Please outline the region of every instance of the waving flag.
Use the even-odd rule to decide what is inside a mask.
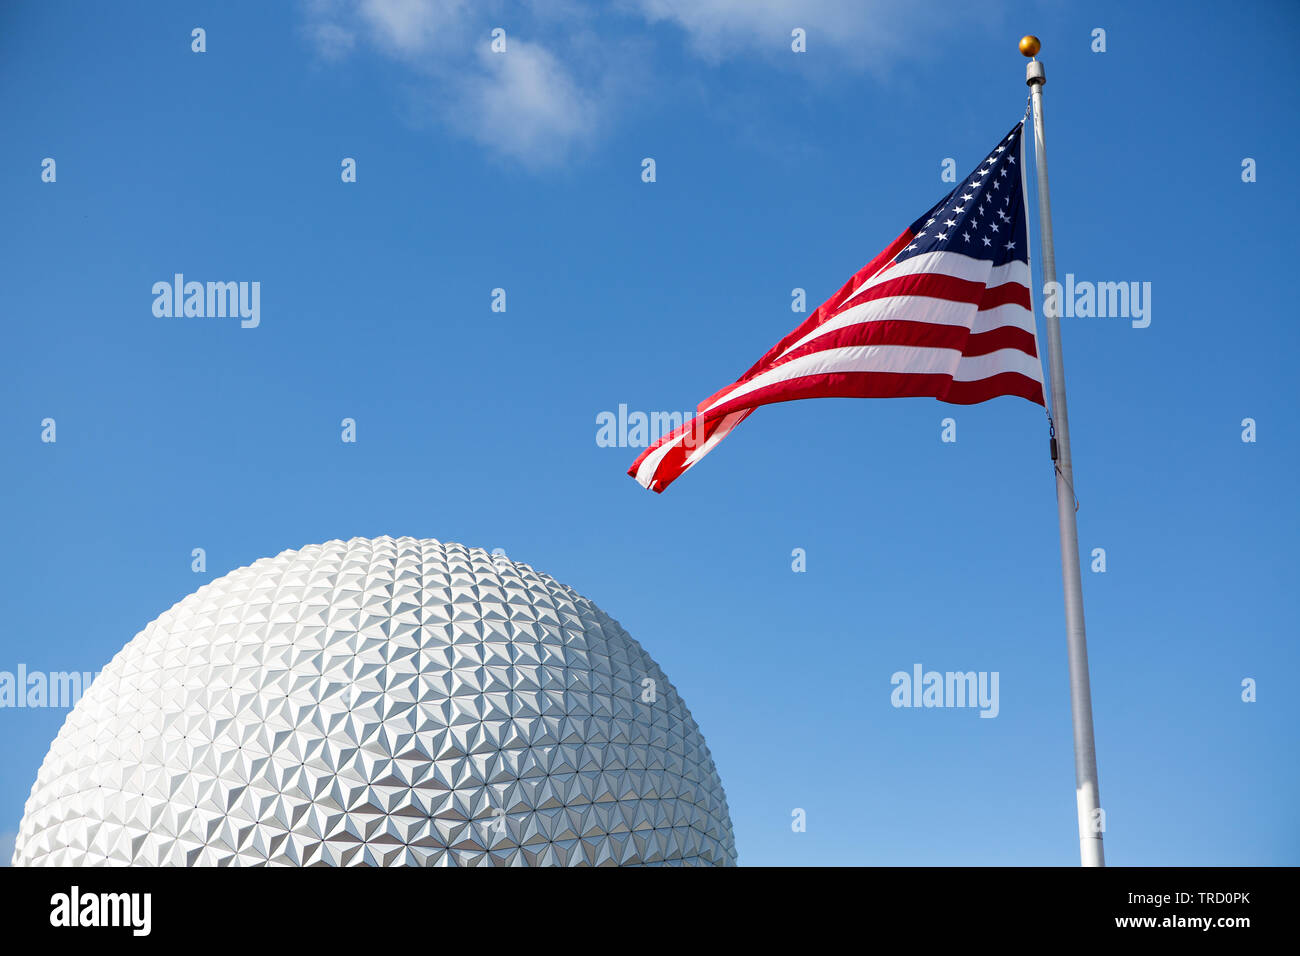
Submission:
[[[927,396],[953,404],[974,404],[1002,395],[1016,395],[1044,405],[1043,382],[1031,302],[1022,134],[1023,121],[949,194],[914,223],[734,383],[699,404],[695,418],[651,445],[628,471],[643,486],[659,493],[709,452],[760,405],[806,398],[833,397],[877,398]]]

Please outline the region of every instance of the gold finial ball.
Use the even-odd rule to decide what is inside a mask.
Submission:
[[[1030,35],[1025,35],[1019,42],[1019,48],[1021,53],[1027,57],[1033,57],[1037,55],[1041,48],[1040,40],[1036,36]]]

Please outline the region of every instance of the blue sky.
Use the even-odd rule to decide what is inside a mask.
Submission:
[[[1069,706],[1052,476],[1042,409],[1015,397],[961,408],[926,399],[802,402],[763,408],[662,497],[624,475],[639,449],[598,447],[596,417],[604,410],[684,410],[731,382],[801,319],[789,307],[796,286],[814,307],[947,191],[941,162],[969,170],[1025,110],[1021,33],[1042,36],[1058,269],[1081,280],[1151,282],[1151,326],[1116,318],[1063,319],[1082,551],[1106,549],[1107,572],[1084,574],[1107,860],[1114,865],[1300,864],[1296,613],[1295,304],[1288,291],[1297,253],[1295,178],[1299,13],[1281,1],[1242,12],[1221,4],[993,3],[937,15],[903,5],[649,0],[515,4],[374,3],[9,4],[0,15],[5,141],[1,154],[4,349],[0,351],[4,610],[0,670],[98,670],[146,623],[204,582],[266,555],[329,539],[394,533],[500,548],[585,593],[621,622],[662,665],[702,726],[727,791],[742,864],[1077,864]],[[0,709],[0,833],[11,835],[63,710]],[[154,317],[151,285],[180,271],[192,279],[260,281],[262,321]],[[890,675],[914,666],[1000,673],[1000,711],[892,708]],[[507,54],[489,52],[492,28],[506,29]],[[340,442],[342,418],[357,420],[357,443]],[[956,418],[958,441],[940,442],[942,418]],[[793,27],[807,30],[807,53],[789,50]],[[357,183],[341,183],[342,158],[357,160]],[[194,547],[207,550],[207,573],[190,571]],[[42,419],[57,420],[57,443],[41,442]],[[807,832],[791,832],[792,809],[807,811]],[[507,311],[491,312],[492,289],[506,289]],[[1241,701],[1244,678],[1258,681],[1258,701]],[[191,52],[193,28],[206,30],[206,53]],[[1241,419],[1255,419],[1258,440],[1243,443]],[[43,158],[56,160],[57,181],[41,182]]]

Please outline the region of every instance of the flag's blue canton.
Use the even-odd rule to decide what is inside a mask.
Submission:
[[[911,226],[915,239],[893,260],[898,262],[920,254],[939,251],[960,253],[1001,265],[1013,260],[1028,261],[1028,242],[1021,174],[1021,138],[1024,126],[1023,121],[953,191]]]

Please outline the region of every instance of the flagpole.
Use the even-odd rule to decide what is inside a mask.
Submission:
[[[1105,823],[1100,808],[1082,591],[1071,452],[1059,320],[1060,296],[1044,297],[1044,314],[1049,360],[1051,409],[1055,435],[1052,447],[1055,468],[1067,640],[1075,764],[1078,825],[1082,866],[1104,867],[1102,832]],[[1031,58],[1026,71],[1026,83],[1030,86],[1033,112],[1042,271],[1044,285],[1056,280],[1042,97],[1045,75],[1043,65],[1035,58],[1041,46],[1037,37],[1027,36],[1020,41],[1020,52]]]

